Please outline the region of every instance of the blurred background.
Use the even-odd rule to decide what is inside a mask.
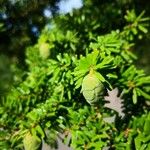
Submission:
[[[111,32],[111,30],[122,29],[125,23],[124,16],[127,10],[134,9],[137,14],[140,14],[144,9],[145,13],[145,16],[150,17],[150,1],[144,0],[106,0],[108,1],[102,0],[0,0],[0,95],[4,94],[8,91],[11,84],[19,80],[20,79],[14,79],[16,74],[22,75],[22,70],[26,70],[27,67],[25,63],[25,51],[28,46],[33,45],[37,42],[39,36],[42,30],[46,26],[50,26],[52,21],[56,20],[55,21],[61,24],[60,15],[69,15],[70,19],[65,22],[67,27],[71,29],[76,27],[78,31],[82,33],[85,28],[89,29],[99,34],[99,35]],[[147,74],[150,74],[150,31],[141,40],[137,40],[135,47],[135,53],[140,57],[136,63],[139,68],[144,68]],[[86,15],[86,20],[83,18],[83,22],[78,27],[76,22],[76,18],[84,17]],[[102,25],[94,27],[96,29],[91,29],[91,20],[94,20],[96,25],[98,21]]]

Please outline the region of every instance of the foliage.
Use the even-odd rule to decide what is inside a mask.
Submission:
[[[101,26],[97,20],[84,22],[87,13],[83,7],[83,16],[79,17],[76,13],[79,11],[65,15],[62,15],[52,21],[50,27],[46,26],[35,45],[26,48],[25,61],[28,68],[20,74],[16,75],[17,81],[11,88],[7,95],[1,97],[0,116],[0,147],[3,149],[23,149],[23,146],[28,150],[27,145],[39,149],[43,140],[52,146],[56,146],[56,138],[59,133],[64,133],[67,137],[71,134],[70,145],[71,147],[78,150],[86,149],[93,150],[102,149],[135,150],[148,150],[150,146],[149,128],[150,124],[149,104],[150,96],[150,77],[136,67],[135,62],[138,58],[133,52],[134,46],[139,38],[140,40],[148,31],[148,18],[144,16],[144,12],[138,15],[132,10],[128,10],[125,16],[126,23],[123,28],[115,29],[109,26],[108,32],[100,32],[109,21],[107,19]],[[106,102],[103,97],[107,95],[107,89],[112,90],[118,87],[119,93],[123,100],[113,101],[109,100]],[[115,116],[115,120],[111,123],[107,122],[105,118]],[[68,28],[70,18],[73,18],[73,25]],[[124,116],[120,117],[119,112],[121,108]],[[27,144],[28,140],[27,137],[32,140],[31,145]],[[86,6],[90,6],[91,1],[87,1]],[[111,4],[106,11],[110,12]],[[94,100],[94,104],[90,102]],[[61,25],[65,22],[64,26]]]

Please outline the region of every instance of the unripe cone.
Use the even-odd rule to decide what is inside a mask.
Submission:
[[[93,104],[99,100],[100,96],[104,95],[103,94],[103,85],[102,83],[94,73],[89,73],[89,74],[85,76],[82,82],[82,87],[81,92],[82,92],[84,97],[87,101],[88,103]]]
[[[40,54],[40,56],[44,59],[48,58],[50,54],[49,46],[50,45],[46,43],[42,43],[40,46],[39,50]]]
[[[26,150],[41,150],[41,140],[40,139],[35,137],[34,135],[33,137],[29,131],[25,136],[23,140],[24,148]]]

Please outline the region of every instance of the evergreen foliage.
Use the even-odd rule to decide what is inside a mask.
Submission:
[[[25,55],[25,61],[27,69],[22,70],[14,67],[15,72],[14,79],[15,83],[10,87],[10,91],[1,97],[0,108],[0,148],[4,150],[11,149],[16,149],[36,150],[41,148],[42,140],[52,146],[56,147],[56,138],[59,133],[65,133],[64,143],[69,135],[71,135],[69,146],[76,150],[97,150],[102,149],[131,150],[150,150],[150,115],[149,111],[150,89],[150,77],[142,69],[138,69],[135,63],[138,59],[134,51],[136,43],[148,33],[149,18],[145,17],[144,11],[137,15],[135,10],[128,10],[122,21],[123,27],[117,26],[114,27],[112,23],[117,24],[119,20],[112,20],[117,17],[119,8],[113,9],[113,4],[104,3],[101,7],[105,8],[104,15],[98,13],[97,9],[89,13],[88,11],[92,6],[92,1],[88,0],[85,5],[81,10],[76,10],[68,14],[58,16],[51,21],[50,27],[46,26],[40,35],[37,44],[27,47]],[[114,103],[111,100],[105,101],[104,96],[107,96],[107,90],[112,90],[118,88],[119,94],[122,99]],[[115,116],[115,120],[111,123],[107,122],[104,118]],[[125,114],[121,118],[119,108]],[[105,17],[110,15],[111,11],[111,20]],[[32,141],[29,145],[27,141]]]

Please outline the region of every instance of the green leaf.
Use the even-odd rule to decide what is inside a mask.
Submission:
[[[146,135],[150,135],[150,120],[146,120],[144,126],[144,132]]]
[[[105,79],[100,73],[96,72],[95,73],[96,76],[100,81],[105,82],[106,80]]]
[[[138,136],[134,139],[136,150],[140,150],[141,146],[142,140],[140,136]]]
[[[150,100],[150,95],[141,90],[142,89],[137,88],[137,91],[144,97]]]
[[[115,59],[112,57],[108,57],[104,58],[102,62],[101,61],[98,65],[97,64],[95,68],[98,69],[100,69],[108,67],[108,63],[109,64]]]
[[[138,25],[139,30],[140,30],[145,33],[149,32],[148,31],[144,26],[140,25]]]
[[[110,74],[105,75],[110,78],[117,79],[118,78],[116,74],[108,73]]]
[[[135,87],[133,90],[133,94],[132,99],[133,97],[133,103],[136,104],[137,102],[137,95]]]
[[[136,85],[136,86],[140,86],[144,84],[150,84],[150,76],[146,76],[148,77],[144,77],[138,78]]]
[[[89,59],[87,55],[87,58],[90,62],[91,60],[91,65],[95,66],[97,62],[99,54],[99,51],[98,50],[94,50],[89,56],[90,56]],[[91,58],[90,59],[90,57],[91,57]]]
[[[77,89],[81,86],[83,78],[81,78],[77,80],[75,84],[75,89]]]
[[[46,136],[45,135],[43,129],[39,126],[41,125],[37,125],[35,128],[38,133],[40,134],[42,139]]]

